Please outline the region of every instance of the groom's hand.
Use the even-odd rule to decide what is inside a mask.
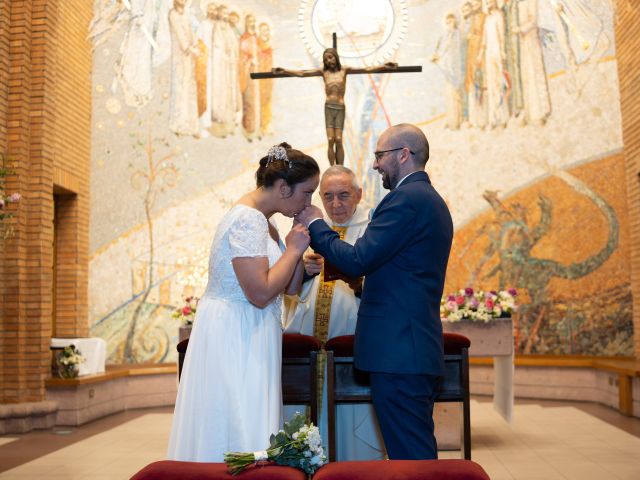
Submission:
[[[303,225],[308,227],[311,221],[315,219],[323,219],[323,214],[321,210],[317,207],[313,205],[310,205],[296,215],[295,219]]]

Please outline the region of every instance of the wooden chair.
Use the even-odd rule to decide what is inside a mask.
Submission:
[[[317,426],[318,418],[317,374],[317,353],[321,348],[321,344],[315,337],[306,335],[284,333],[283,337],[282,350],[282,392],[284,405],[298,405],[302,404],[310,406],[310,420]]]
[[[336,404],[342,404],[371,403],[369,378],[367,373],[354,368],[353,353],[354,335],[348,335],[331,338],[326,345],[327,355],[328,449],[329,461],[335,461],[336,432]],[[462,454],[464,459],[471,461],[470,411],[469,386],[469,370],[468,351],[470,344],[469,340],[462,335],[450,333],[444,333],[444,346],[445,376],[435,402],[461,402],[463,407],[463,426],[461,434]]]
[[[462,402],[462,428],[461,437],[462,455],[465,460],[471,460],[470,402],[469,373],[469,354],[470,340],[466,337],[462,335],[454,333],[444,333],[444,349],[445,373],[436,402]]]
[[[320,342],[312,336],[297,334],[283,334],[282,351],[282,384],[283,404],[288,405],[310,405],[310,420],[317,426],[318,414],[318,407],[316,383],[317,373],[317,353],[321,348]],[[189,339],[185,339],[177,344],[178,358],[178,380],[180,378]]]
[[[186,338],[178,343],[176,347],[178,354],[178,380],[180,380],[183,365],[189,340],[190,339]]]

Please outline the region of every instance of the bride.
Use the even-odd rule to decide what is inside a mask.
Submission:
[[[281,350],[282,328],[281,324],[282,294],[297,293],[301,285],[303,270],[301,258],[310,241],[308,230],[295,221],[283,244],[275,227],[269,219],[276,211],[291,218],[310,204],[311,197],[319,182],[319,167],[313,158],[283,143],[271,148],[266,156],[261,159],[256,175],[257,188],[240,199],[221,220],[214,237],[210,253],[208,286],[199,304],[185,359],[177,397],[168,451],[169,460],[208,462],[221,462],[226,451],[259,451],[268,448],[270,435],[281,429]]]

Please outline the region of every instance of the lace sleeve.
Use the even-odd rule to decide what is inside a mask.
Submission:
[[[229,231],[229,242],[231,254],[231,258],[242,257],[248,257],[267,256],[268,235],[269,235],[267,220],[261,213],[255,210],[248,208],[242,210],[242,211],[231,225]]]

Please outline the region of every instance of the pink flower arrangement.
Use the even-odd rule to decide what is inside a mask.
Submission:
[[[0,210],[3,210],[6,205],[10,203],[16,203],[21,199],[21,195],[18,193],[13,193],[12,195],[4,197],[2,195],[0,191]],[[0,219],[3,218],[5,217],[0,217]],[[0,215],[3,215],[1,212]],[[5,215],[9,216],[7,215],[9,214],[4,214]]]
[[[185,303],[182,307],[179,307],[173,312],[172,317],[175,319],[182,321],[186,325],[192,325],[194,321],[198,303],[201,298],[191,296],[184,299]]]
[[[517,295],[517,291],[512,288],[501,291],[494,291],[484,292],[480,290],[475,290],[469,286],[453,294],[448,295],[442,298],[440,309],[441,318],[453,321],[468,320],[489,322],[492,318],[505,317],[510,317],[517,309],[516,299]]]

